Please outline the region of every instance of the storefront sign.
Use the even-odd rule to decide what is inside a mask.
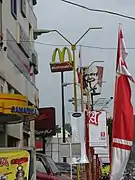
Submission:
[[[13,106],[12,105],[11,112],[14,113],[21,113],[34,115],[38,115],[38,110],[34,108],[26,107],[21,107],[15,106],[17,107]]]
[[[9,94],[1,93],[0,96],[0,124],[5,123],[19,123],[19,122],[24,120],[25,122],[24,115],[29,118],[25,118],[29,120],[30,120],[38,116],[38,112],[37,108],[36,108],[32,106],[28,106],[27,98],[24,96],[16,94]]]
[[[50,107],[46,108],[40,108],[39,111],[39,115],[37,119],[35,121],[35,135],[38,136],[44,136],[48,137],[51,136],[56,135],[56,130],[55,126],[56,128],[55,119],[55,108],[53,107]]]
[[[73,65],[72,56],[70,50],[66,47],[65,46],[62,50],[62,51],[58,48],[55,49],[52,56],[52,62],[50,64],[51,72],[57,72],[68,71],[72,71],[73,69]],[[60,62],[56,62],[56,55],[58,51],[58,54]],[[69,61],[65,61],[65,53],[67,50],[68,60]]]

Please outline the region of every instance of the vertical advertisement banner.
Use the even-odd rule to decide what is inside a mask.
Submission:
[[[90,91],[91,91],[92,95],[100,95],[101,93],[103,78],[103,67],[101,66],[93,66],[89,67],[85,66],[87,67],[83,67],[83,94],[86,95],[87,95],[87,92]],[[78,83],[80,83],[80,72],[78,67],[77,71],[78,77]]]
[[[83,164],[88,163],[88,160],[86,154],[85,138],[85,114],[81,112],[82,113],[76,112],[72,113],[70,113],[70,117],[72,130],[72,143],[80,143],[81,145],[81,157],[74,158],[72,163],[75,164]]]
[[[107,145],[107,136],[106,119],[106,112],[104,111],[87,111],[87,115],[89,124],[89,146],[92,147],[106,147]]]
[[[8,151],[2,152],[0,152],[0,179],[14,180],[18,180],[22,179],[24,180],[28,180],[29,171],[30,155],[28,151],[24,150],[14,150],[16,151],[12,151],[6,152]]]

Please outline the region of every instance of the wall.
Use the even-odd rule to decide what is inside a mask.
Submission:
[[[62,142],[62,138],[60,137],[54,137],[52,138],[48,138],[48,142],[47,140],[45,147],[45,151],[46,155],[51,156],[49,157],[53,157],[51,158],[56,162],[63,162],[63,158],[60,157],[60,146]],[[67,158],[67,162],[70,163],[70,158]],[[69,137],[68,139],[70,141],[71,141]]]
[[[14,66],[13,60],[18,58],[20,55],[20,48],[15,48],[17,47],[16,42],[12,41],[13,40],[7,42],[7,29],[14,38],[14,40],[18,41],[18,31],[17,26],[18,28],[18,23],[14,18],[11,13],[11,10],[10,1],[3,1],[3,27],[4,45],[7,46],[8,46],[9,50],[5,51],[7,52],[2,51],[0,54],[0,62],[1,64],[0,69],[0,73],[2,73],[6,80],[7,81],[18,91],[22,94],[27,96],[29,101],[34,104],[35,102],[35,94],[38,94],[38,90],[37,89],[27,77],[23,75],[21,71],[16,67],[18,66]],[[26,2],[26,16],[29,18],[23,18],[20,12],[20,1],[17,1],[18,17],[18,21],[25,31],[26,34],[29,38],[29,24],[28,19],[31,23],[31,27],[35,29],[37,25],[37,20],[31,7],[27,1]],[[23,56],[25,55],[21,55],[22,59],[24,59],[24,57],[29,64],[30,58],[27,58]],[[32,44],[31,47],[30,45],[31,51],[34,51],[34,44],[30,43]],[[7,59],[7,55],[9,57],[10,55],[10,60],[8,57]],[[16,51],[17,52],[13,53],[15,49]],[[11,47],[13,50],[10,49]],[[10,47],[9,45],[10,43]]]

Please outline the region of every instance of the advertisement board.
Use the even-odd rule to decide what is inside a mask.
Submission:
[[[62,50],[62,51],[58,48],[56,48],[53,52],[52,59],[52,63],[51,61],[50,66],[51,72],[54,72],[52,73],[57,72],[72,71],[73,69],[73,62],[71,53],[69,49],[70,48],[64,47]],[[56,58],[57,52],[59,57],[59,62],[56,62]],[[68,58],[65,62],[65,54],[67,51],[67,56]]]
[[[80,143],[81,147],[81,156],[77,157],[72,159],[72,164],[83,164],[88,163],[88,159],[86,153],[85,135],[85,113],[79,112],[71,112],[73,113],[69,113],[71,123],[72,131],[72,143]]]
[[[103,67],[101,66],[94,66],[90,67],[86,66],[87,67],[83,67],[83,94],[86,95],[88,91],[91,91],[92,95],[100,95],[101,93],[103,78]],[[78,79],[78,83],[80,83],[80,73],[79,69],[77,69]]]
[[[87,115],[89,127],[89,146],[92,147],[106,147],[107,145],[107,136],[106,119],[106,112],[104,111],[90,111],[90,112],[88,111]]]
[[[107,146],[105,147],[95,147],[94,150],[95,154],[104,155],[109,155],[109,136],[107,134]]]
[[[39,116],[35,121],[35,135],[38,136],[44,136],[46,137],[56,135],[55,128],[56,130],[55,126],[56,128],[55,117],[55,108],[53,107],[47,107],[43,108],[39,108]]]
[[[28,180],[29,172],[30,155],[28,151],[24,150],[14,150],[16,151],[12,151],[6,152],[8,151],[2,152],[0,152],[0,179],[1,179],[5,177],[5,179],[13,180],[17,180],[21,179]]]

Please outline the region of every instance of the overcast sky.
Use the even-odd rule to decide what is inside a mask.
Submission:
[[[89,47],[82,48],[82,57],[83,65],[87,65],[94,61],[104,61],[104,63],[98,65],[104,65],[104,76],[103,80],[107,82],[103,86],[102,92],[101,96],[95,98],[106,97],[107,99],[111,96],[113,96],[114,87],[115,69],[117,38],[118,23],[121,22],[123,25],[124,32],[124,36],[127,48],[135,48],[135,21],[114,16],[111,15],[92,12],[66,4],[58,0],[38,0],[35,10],[38,20],[38,29],[56,29],[66,36],[70,41],[74,42],[90,27],[98,27],[102,26],[103,30],[94,30],[88,33],[78,45],[86,45],[95,47],[110,48],[115,48],[113,49],[87,48]],[[40,96],[40,106],[43,107],[52,106],[56,107],[56,113],[57,123],[60,124],[61,122],[61,96],[60,77],[59,73],[51,74],[49,64],[51,61],[52,54],[55,47],[60,47],[57,45],[68,45],[58,34],[54,33],[49,33],[41,36],[37,39],[36,48],[39,58],[39,70],[40,72],[37,77],[37,87],[39,88]],[[114,11],[135,17],[135,0],[130,0],[130,4],[128,0],[82,0],[74,0],[74,2],[84,5],[90,8],[97,8]],[[127,62],[129,70],[135,78],[135,49],[128,49],[128,53]],[[66,119],[67,117],[68,111],[72,111],[73,107],[68,101],[69,98],[73,97],[73,86],[69,86],[65,88],[65,99]],[[68,73],[65,73],[65,82],[72,82],[73,80],[72,72]],[[135,87],[132,85],[133,95],[133,104],[135,108]],[[113,103],[110,103],[108,110],[112,115],[112,109]],[[76,52],[77,62],[78,64],[78,54],[79,46]]]

